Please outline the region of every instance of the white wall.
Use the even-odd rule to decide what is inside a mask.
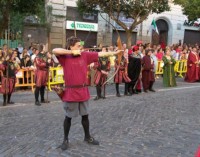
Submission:
[[[149,30],[152,20],[155,19],[155,21],[161,19],[165,20],[168,24],[169,28],[168,37],[168,45],[175,44],[173,43],[178,43],[180,39],[183,43],[184,35],[184,27],[185,29],[184,25],[183,27],[184,21],[188,18],[184,15],[183,14],[181,6],[177,5],[175,5],[172,3],[169,5],[171,6],[171,10],[166,12],[164,12],[160,14],[153,14],[149,16],[147,20],[143,22],[143,30],[142,32],[143,36],[148,36],[148,38],[151,38],[151,33],[149,33],[147,34],[148,29]],[[181,29],[179,31],[177,27],[179,24],[181,27]]]
[[[76,3],[77,0],[64,0],[65,2],[65,4],[66,6],[75,7],[77,6]]]

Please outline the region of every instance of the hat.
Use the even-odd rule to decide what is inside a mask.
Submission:
[[[130,48],[128,51],[128,55],[132,55],[133,52]]]
[[[143,41],[139,40],[135,43],[138,45],[143,44]]]
[[[139,49],[139,47],[137,46],[133,46],[132,48],[133,52],[140,50]]]

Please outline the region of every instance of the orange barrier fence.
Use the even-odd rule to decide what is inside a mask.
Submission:
[[[20,69],[16,75],[16,85],[14,86],[19,87],[31,87],[32,91],[34,91],[35,82],[34,77],[35,73],[34,70],[26,69]],[[51,86],[53,85],[64,84],[63,74],[63,70],[62,67],[51,67],[49,70],[48,82],[47,83],[48,90],[52,91],[51,90]]]
[[[34,85],[35,87],[34,78],[34,70],[26,69],[20,69],[16,75],[16,83],[15,87],[31,87],[32,91],[34,91]]]

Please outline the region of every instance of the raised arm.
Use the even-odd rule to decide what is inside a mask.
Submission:
[[[72,54],[72,51],[70,50],[65,49],[61,48],[56,48],[52,50],[53,54],[57,55],[55,56],[63,55]]]
[[[125,50],[118,50],[114,52],[99,52],[98,55],[99,57],[103,57],[108,56],[116,55],[121,52]]]

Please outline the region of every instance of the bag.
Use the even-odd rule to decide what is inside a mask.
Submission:
[[[59,86],[53,86],[51,87],[61,99],[62,100],[64,93],[64,88]]]

